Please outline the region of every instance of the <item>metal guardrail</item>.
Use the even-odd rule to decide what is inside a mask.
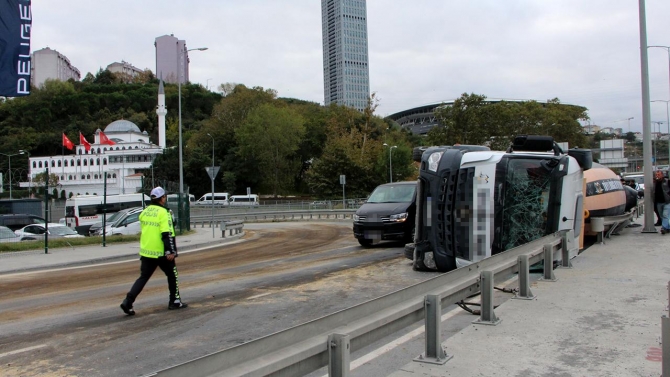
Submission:
[[[211,224],[213,220],[216,225],[222,221],[237,220],[241,220],[246,222],[259,221],[288,221],[311,220],[352,220],[356,210],[304,210],[302,211],[261,211],[230,213],[223,213],[215,214],[212,218],[212,215],[190,215],[191,223],[195,228],[199,224],[204,227],[205,224]]]
[[[520,292],[530,292],[528,281],[528,266],[548,258],[555,260],[556,252],[561,250],[562,266],[569,267],[568,237],[572,237],[572,231],[553,234],[398,291],[297,326],[154,373],[149,375],[162,377],[179,376],[295,376],[307,374],[328,365],[331,376],[347,376],[349,368],[349,353],[360,349],[386,336],[411,325],[425,317],[427,321],[435,316],[434,307],[428,312],[426,302],[435,302],[435,295],[440,305],[456,303],[480,291],[491,290],[493,278],[504,279],[520,271]],[[433,334],[426,333],[426,337],[434,340],[431,347],[427,342],[425,356],[429,359],[439,345],[439,325],[436,333],[433,325]],[[553,263],[545,263],[544,280],[553,281]],[[482,310],[482,323],[494,317],[492,302],[489,310]]]
[[[609,238],[613,234],[618,234],[618,232],[629,224],[633,221],[633,217],[640,211],[640,206],[634,208],[627,213],[620,215],[615,216],[599,217],[594,217],[590,219],[592,224],[594,223],[594,219],[601,223],[603,227],[603,231],[597,231],[597,243],[603,243],[603,238]]]
[[[226,231],[229,231],[229,236],[233,236],[234,232],[235,234],[239,234],[242,230],[244,225],[244,222],[240,220],[233,220],[231,221],[222,221],[220,224],[220,229],[222,233],[222,238],[225,238],[226,234]]]

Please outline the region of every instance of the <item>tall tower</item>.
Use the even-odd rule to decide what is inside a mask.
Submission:
[[[155,40],[156,66],[156,76],[162,76],[166,82],[176,84],[179,77],[182,84],[189,81],[189,75],[188,62],[189,64],[188,54],[184,40],[180,40],[171,34],[158,37]]]
[[[367,22],[366,0],[321,0],[322,6],[323,71],[324,75],[324,105],[335,103],[355,108],[361,111],[365,108],[370,95],[369,82]]]
[[[158,103],[156,111],[158,118],[159,146],[164,149],[166,148],[166,127],[165,118],[167,111],[165,104],[165,97],[163,81],[161,76],[158,91]]]

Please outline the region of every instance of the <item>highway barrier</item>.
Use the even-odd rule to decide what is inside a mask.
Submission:
[[[561,267],[570,268],[570,257],[578,252],[570,248],[568,232],[558,232],[398,291],[303,324],[151,374],[159,377],[182,376],[295,376],[308,374],[328,365],[331,376],[348,376],[350,352],[356,351],[425,318],[426,322],[426,351],[416,360],[431,363],[443,363],[450,358],[440,347],[439,326],[435,318],[439,316],[441,306],[455,303],[481,291],[483,296],[480,323],[492,325],[501,320],[494,315],[492,301],[492,281],[506,279],[519,272],[520,298],[532,297],[528,280],[528,266],[550,258],[550,263],[545,263],[544,276],[538,284],[549,283],[556,280],[553,274],[553,260],[561,260]]]

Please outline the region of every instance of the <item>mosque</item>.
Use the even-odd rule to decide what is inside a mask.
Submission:
[[[106,126],[102,133],[100,129],[96,130],[93,143],[89,140],[90,148],[87,152],[85,145],[81,144],[74,147],[75,154],[29,158],[29,182],[21,182],[20,187],[28,187],[32,185],[32,179],[49,168],[49,173],[59,176],[58,193],[64,192],[67,198],[78,195],[103,195],[105,174],[107,187],[106,191],[107,195],[137,193],[141,188],[142,177],[153,180],[153,163],[158,154],[162,154],[165,147],[165,122],[166,108],[163,82],[160,81],[158,93],[158,105],[156,111],[158,115],[159,141],[158,145],[152,143],[146,131],[141,131],[137,125],[127,120],[117,120]],[[114,143],[104,143],[104,135]]]

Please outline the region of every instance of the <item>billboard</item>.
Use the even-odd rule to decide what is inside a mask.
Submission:
[[[12,97],[23,96],[30,94],[30,74],[31,70],[30,47],[30,41],[32,21],[31,0],[0,0],[0,96]]]

